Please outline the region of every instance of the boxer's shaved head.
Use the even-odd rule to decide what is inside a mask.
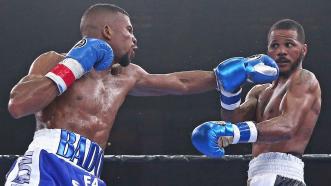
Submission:
[[[129,14],[123,9],[115,5],[111,4],[95,4],[87,9],[84,13],[81,19],[80,28],[81,33],[84,38],[84,36],[91,37],[100,37],[100,35],[102,31],[106,25],[112,25],[112,23],[117,14],[123,14],[129,17]]]
[[[295,20],[287,19],[282,19],[273,24],[270,29],[268,33],[268,38],[269,40],[272,31],[277,30],[293,30],[297,32],[297,40],[302,43],[305,43],[305,33],[302,25],[296,21]]]

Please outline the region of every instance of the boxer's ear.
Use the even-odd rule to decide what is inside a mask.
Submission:
[[[303,51],[304,56],[306,56],[308,49],[308,48],[307,44],[304,44],[302,49]]]
[[[111,40],[112,32],[112,30],[110,26],[109,25],[105,25],[102,32],[103,37],[107,40]]]

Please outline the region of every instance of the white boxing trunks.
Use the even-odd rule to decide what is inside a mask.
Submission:
[[[75,186],[82,185],[105,185],[105,183],[99,178],[103,161],[103,150],[98,144],[78,134],[62,129],[43,129],[35,132],[34,138],[24,156],[18,158],[7,175],[6,185],[40,185],[38,186],[65,185]]]
[[[268,153],[264,153],[251,160],[249,164],[248,177],[248,186],[274,186],[279,185],[294,186],[305,186],[304,177],[304,164],[302,160],[290,154],[275,152],[270,152]]]

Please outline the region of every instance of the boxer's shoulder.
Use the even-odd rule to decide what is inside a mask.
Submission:
[[[112,65],[111,70],[111,74],[114,75],[126,75],[133,72],[135,68],[131,65],[133,64],[129,64],[128,66],[124,67],[117,63],[116,63]]]
[[[65,55],[63,54],[61,54],[55,51],[47,51],[49,52],[45,52],[40,55],[37,59],[38,60],[50,62],[52,61],[56,61],[57,63],[62,60],[64,59]]]
[[[143,68],[136,64],[132,63],[130,63],[127,67],[127,69],[133,70],[137,72],[142,71],[144,71]]]
[[[33,63],[33,65],[36,65],[41,64],[45,65],[45,63],[50,65],[53,66],[63,60],[65,56],[54,51],[50,51],[43,53],[36,58]]]
[[[296,81],[296,83],[302,83],[308,81],[312,81],[317,80],[316,77],[313,72],[310,71],[306,69],[298,69],[291,77],[292,80]]]
[[[112,67],[111,72],[112,70],[112,75],[118,75],[135,76],[142,76],[140,75],[146,73],[146,72],[143,68],[138,65],[131,63],[128,66],[124,67],[118,64],[114,64]]]
[[[315,89],[319,88],[319,83],[314,73],[306,69],[300,69],[294,73],[293,74],[290,78],[289,84],[290,88],[303,87],[303,88],[305,87],[307,91],[313,90],[317,90]]]
[[[30,69],[29,74],[43,74],[43,75],[47,72],[57,64],[64,59],[64,55],[56,52],[54,51],[50,51],[43,53],[36,58],[31,65]]]

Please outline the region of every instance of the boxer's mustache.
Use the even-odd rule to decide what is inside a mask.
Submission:
[[[275,60],[277,63],[287,63],[291,61],[285,57],[280,57]]]

